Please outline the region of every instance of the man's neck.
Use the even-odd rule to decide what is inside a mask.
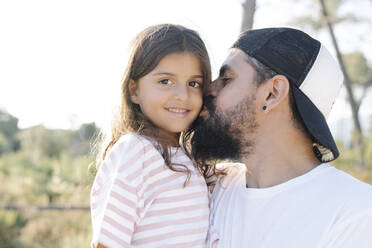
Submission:
[[[298,137],[298,134],[292,134],[280,132],[269,132],[270,136],[266,131],[266,135],[260,135],[260,140],[256,141],[254,151],[250,154],[241,158],[242,162],[246,165],[247,169],[246,179],[247,187],[254,188],[264,188],[274,186],[304,174],[316,167],[320,163],[313,154],[311,141],[309,141],[303,137]]]

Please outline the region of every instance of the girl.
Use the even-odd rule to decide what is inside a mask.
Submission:
[[[140,33],[134,40],[132,51],[123,79],[122,88],[122,100],[119,117],[113,124],[111,136],[106,144],[102,146],[98,161],[99,168],[91,190],[91,210],[93,229],[92,247],[201,247],[205,245],[209,222],[208,193],[207,186],[201,173],[186,154],[184,148],[193,130],[193,123],[201,110],[203,90],[210,81],[211,73],[209,58],[204,43],[196,32],[178,25],[164,24],[149,27]],[[178,145],[181,139],[183,146]]]

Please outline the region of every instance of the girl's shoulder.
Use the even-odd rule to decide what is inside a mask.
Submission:
[[[136,177],[138,179],[145,175],[145,167],[151,167],[155,160],[158,163],[163,161],[161,156],[155,147],[152,141],[140,135],[133,133],[129,133],[120,137],[118,141],[115,143],[110,152],[109,159],[112,159],[112,161],[116,161],[116,172],[123,177],[127,178],[129,181],[133,181]]]
[[[144,137],[138,134],[134,133],[129,133],[122,135],[118,140],[115,145],[118,144],[118,145],[129,144],[135,144],[139,142],[140,142],[144,145],[145,145],[151,142],[150,141]]]
[[[109,163],[114,164],[118,167],[126,166],[128,162],[137,164],[141,162],[146,155],[157,153],[156,149],[151,141],[140,135],[133,133],[129,133],[120,137],[110,150],[105,160]]]
[[[161,156],[162,156],[163,150],[162,146],[156,141],[148,137],[143,136],[135,133],[128,133],[119,138],[119,139],[114,146],[121,147],[121,150],[126,149],[128,149],[133,150],[134,148],[138,149],[142,149],[145,152],[154,152]],[[190,160],[186,155],[186,153],[182,147],[168,147],[168,151],[171,156],[176,159],[179,158],[183,158],[183,159],[187,158]]]
[[[127,133],[119,138],[117,142],[115,144],[112,149],[113,151],[118,150],[122,152],[128,150],[132,150],[130,151],[141,149],[139,150],[147,149],[145,150],[150,150],[155,149],[154,144],[153,142],[146,138],[138,134],[134,133]]]

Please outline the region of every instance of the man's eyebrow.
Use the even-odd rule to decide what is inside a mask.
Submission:
[[[227,70],[231,70],[231,68],[226,64],[224,65],[220,68],[219,74],[220,78]]]

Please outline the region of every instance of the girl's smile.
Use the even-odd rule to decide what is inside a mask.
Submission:
[[[190,114],[190,109],[175,107],[169,107],[171,108],[166,108],[166,110],[170,112],[176,116],[179,117],[185,117],[189,112]]]

